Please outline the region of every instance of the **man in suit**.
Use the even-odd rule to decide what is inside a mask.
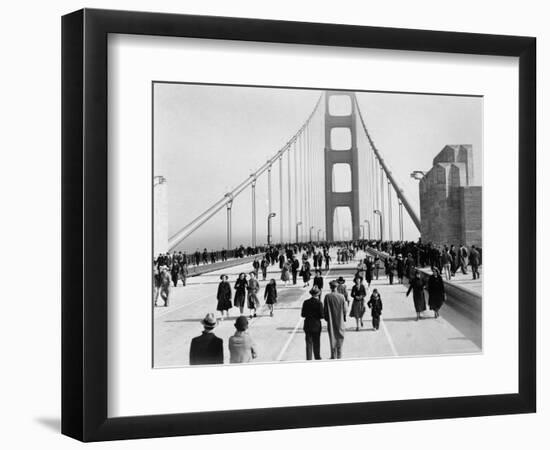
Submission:
[[[330,286],[331,292],[325,296],[324,303],[324,317],[327,322],[327,332],[328,330],[331,349],[331,359],[341,359],[345,332],[345,325],[347,313],[347,308],[344,296],[336,292],[338,284],[336,281],[331,281]]]
[[[322,328],[321,321],[323,317],[323,305],[320,299],[321,291],[317,286],[315,286],[309,291],[311,298],[304,301],[301,312],[301,316],[305,319],[303,328],[305,333],[306,349],[306,360],[312,360],[312,353],[316,360],[320,360],[320,336]]]
[[[190,365],[216,364],[223,364],[224,359],[223,352],[223,340],[215,335],[213,331],[217,323],[214,314],[208,313],[201,322],[204,328],[202,335],[192,339],[190,349]]]

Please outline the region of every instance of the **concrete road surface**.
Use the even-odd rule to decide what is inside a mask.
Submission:
[[[355,319],[348,317],[343,352],[343,358],[368,358],[480,353],[481,349],[481,321],[473,321],[446,305],[440,310],[441,316],[437,319],[433,318],[433,312],[427,310],[420,321],[416,321],[412,296],[406,297],[406,286],[397,284],[390,285],[386,277],[382,276],[371,284],[371,289],[378,288],[383,302],[383,312],[379,331],[373,331],[368,307],[364,319],[364,327],[356,331]],[[249,262],[225,270],[210,273],[188,279],[188,285],[184,288],[180,282],[176,288],[171,288],[170,307],[154,307],[154,367],[184,366],[189,364],[189,348],[191,339],[202,332],[200,321],[208,312],[215,312],[218,318],[216,294],[220,273],[226,273],[233,288],[236,277],[241,272],[250,272],[253,266]],[[312,287],[304,288],[300,278],[297,285],[285,287],[281,283],[278,265],[269,267],[267,279],[273,278],[277,281],[279,298],[272,318],[263,302],[264,287],[267,281],[260,281],[260,297],[262,304],[257,317],[250,320],[249,333],[255,342],[259,353],[254,362],[305,361],[305,346],[301,308],[303,301],[309,297],[308,291]],[[325,284],[323,295],[328,292],[328,281],[343,275],[350,292],[358,259],[363,257],[363,252],[359,252],[356,259],[348,264],[334,264],[328,273],[324,272]],[[230,319],[219,322],[214,334],[224,339],[224,358],[226,364],[229,360],[228,338],[235,333],[234,320],[239,314],[238,308],[232,308],[230,312]],[[328,333],[324,328],[321,337],[321,355],[324,360],[330,357]]]

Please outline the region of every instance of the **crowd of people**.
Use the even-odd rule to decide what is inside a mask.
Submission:
[[[223,341],[216,337],[213,330],[219,322],[229,318],[229,311],[235,307],[240,311],[234,323],[236,331],[229,341],[230,362],[248,362],[257,357],[257,347],[247,331],[249,319],[257,317],[262,298],[271,318],[275,314],[278,296],[277,281],[272,277],[264,286],[263,295],[260,291],[259,277],[267,281],[267,268],[272,265],[279,264],[281,286],[298,285],[298,275],[302,278],[304,288],[308,288],[310,298],[304,301],[301,309],[306,345],[306,359],[320,359],[320,340],[324,319],[329,338],[331,359],[341,359],[347,318],[355,318],[355,330],[359,331],[364,325],[364,315],[370,310],[373,331],[379,330],[383,306],[382,298],[378,289],[371,289],[371,282],[385,275],[389,284],[393,284],[395,275],[398,283],[408,283],[407,298],[411,294],[417,321],[421,319],[427,305],[437,319],[445,298],[445,289],[440,266],[444,271],[447,264],[451,264],[449,271],[460,269],[462,265],[454,266],[443,257],[451,251],[445,246],[437,248],[439,257],[425,250],[437,247],[423,246],[419,243],[354,241],[329,245],[325,244],[299,244],[267,248],[265,253],[252,261],[250,273],[239,273],[232,287],[227,274],[221,275],[218,286],[216,307],[219,317],[210,312],[203,320],[204,333],[192,341],[190,352],[191,364],[223,363]],[[322,297],[325,281],[323,274],[330,269],[331,253],[336,253],[338,265],[357,261],[351,291],[346,285],[346,280],[341,276],[328,283],[330,291]],[[426,267],[432,264],[432,274],[428,276],[419,271],[418,258],[420,254],[431,255],[429,259],[419,259]],[[476,249],[473,245],[468,254],[470,265],[475,273],[475,255]],[[364,258],[355,259],[359,250],[364,250]],[[312,271],[316,274],[311,281]],[[405,259],[402,252],[408,252]],[[425,292],[428,296],[428,305],[426,301]]]

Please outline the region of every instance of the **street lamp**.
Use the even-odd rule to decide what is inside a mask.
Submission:
[[[313,231],[315,227],[313,226],[311,226],[309,232],[309,242],[312,242],[312,229]]]
[[[296,223],[296,243],[300,242],[299,241],[298,236],[299,225],[300,226],[302,225],[302,221],[300,221]]]
[[[368,238],[370,241],[371,237],[371,232],[370,221],[367,219],[365,219],[364,222],[365,223],[367,224],[368,228],[367,227],[368,233]]]
[[[276,216],[276,213],[273,212],[268,214],[267,223],[267,243],[269,247],[271,244],[271,235],[272,237],[271,230],[271,219]]]
[[[322,230],[320,229],[318,229],[317,232],[317,241],[320,242],[320,234]]]
[[[374,214],[379,215],[380,219],[380,240],[383,241],[383,216],[381,211],[379,210],[373,210]]]
[[[416,180],[420,180],[425,176],[425,172],[417,170],[411,172],[410,177]]]
[[[360,225],[362,232],[362,238],[364,241],[365,237],[365,230],[364,225]]]

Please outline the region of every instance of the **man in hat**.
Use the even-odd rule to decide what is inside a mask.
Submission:
[[[223,354],[223,340],[215,335],[213,331],[217,323],[217,322],[213,313],[208,313],[201,322],[204,328],[204,330],[201,335],[192,339],[190,349],[190,355],[189,359],[191,365],[216,364],[223,364],[224,357]]]
[[[257,357],[257,353],[255,345],[252,339],[247,332],[248,326],[248,321],[246,317],[241,315],[236,320],[234,325],[236,329],[235,334],[229,338],[230,363],[246,363]]]
[[[345,284],[345,280],[341,275],[337,280],[337,292],[343,296],[348,306],[349,306],[349,300],[348,295],[347,288]]]
[[[335,281],[331,281],[330,286],[331,292],[324,297],[324,310],[323,314],[324,318],[327,322],[327,332],[328,330],[331,349],[331,359],[341,359],[342,355],[342,350],[345,332],[344,322],[346,321],[347,311],[346,301],[343,295],[338,293],[337,292],[338,283]]]
[[[323,305],[320,299],[321,291],[315,284],[309,292],[312,298],[305,300],[302,306],[301,315],[305,320],[303,328],[305,333],[306,349],[306,359],[311,361],[313,352],[313,354],[316,360],[320,360],[320,336],[322,328],[321,320],[324,316],[323,309]]]

